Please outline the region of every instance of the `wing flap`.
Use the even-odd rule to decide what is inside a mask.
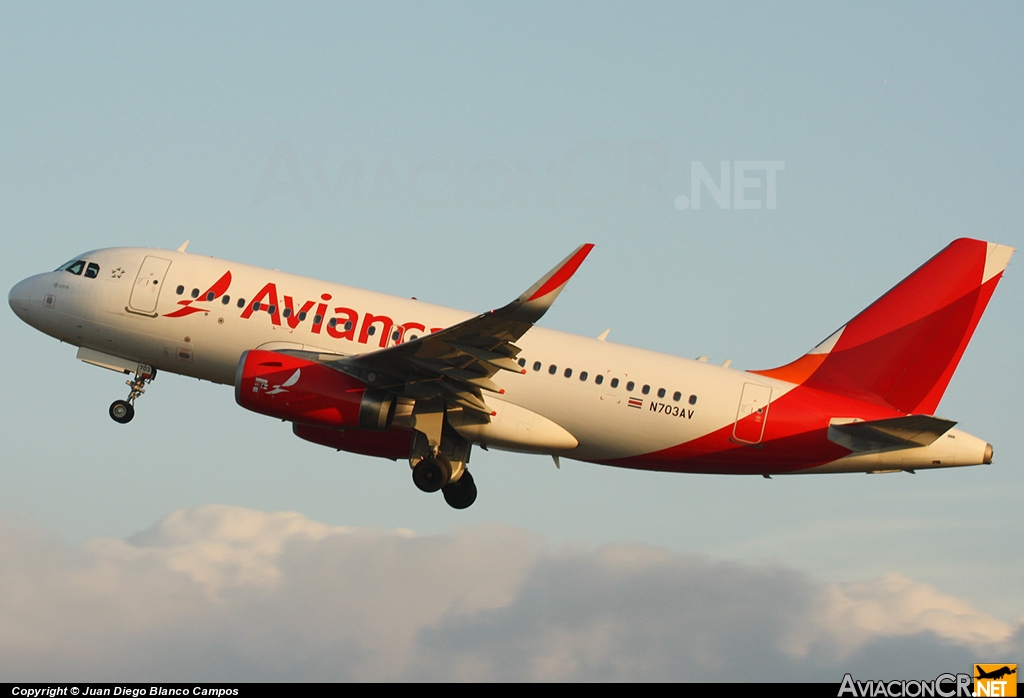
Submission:
[[[448,344],[457,351],[468,355],[476,359],[486,365],[488,364],[500,370],[510,371],[516,373],[521,373],[522,369],[512,357],[516,356],[520,352],[519,348],[507,342],[504,346],[514,349],[514,353],[509,355],[505,355],[492,351],[475,347],[458,344],[450,343]]]

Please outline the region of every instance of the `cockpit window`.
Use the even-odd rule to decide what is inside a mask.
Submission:
[[[100,268],[98,264],[94,263],[88,263],[85,273],[85,278],[95,278],[98,276]]]
[[[84,260],[76,260],[63,265],[58,271],[67,271],[76,275],[81,275],[86,263]]]

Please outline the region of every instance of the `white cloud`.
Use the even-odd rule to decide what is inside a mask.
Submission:
[[[863,584],[829,584],[823,589],[820,614],[820,628],[850,649],[854,649],[876,636],[905,636],[927,631],[947,641],[974,646],[1005,642],[1012,638],[1015,627],[976,610],[966,601],[939,592],[931,586],[908,579],[898,574],[891,573],[879,580]]]
[[[0,529],[0,677],[7,680],[258,679],[620,679],[809,678],[837,682],[846,666],[871,667],[872,657],[893,642],[906,646],[907,677],[933,670],[926,657],[967,662],[1021,649],[1021,627],[999,620],[925,584],[894,575],[866,584],[816,584],[794,570],[721,563],[633,544],[596,549],[549,551],[534,534],[502,527],[476,527],[442,537],[327,526],[294,513],[267,513],[213,505],[178,511],[129,540],[96,539],[74,549],[11,525]]]

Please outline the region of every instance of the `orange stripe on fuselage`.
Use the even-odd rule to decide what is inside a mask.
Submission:
[[[800,385],[806,381],[821,365],[829,354],[807,354],[788,364],[773,369],[761,370],[752,370],[748,372]]]

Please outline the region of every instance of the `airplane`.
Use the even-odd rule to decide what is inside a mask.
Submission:
[[[441,491],[448,505],[460,510],[474,503],[478,491],[468,467],[472,445],[535,454],[640,470],[759,475],[860,472],[880,473],[992,463],[993,449],[986,441],[954,428],[956,423],[934,413],[1014,249],[973,239],[957,239],[802,357],[769,370],[741,370],[612,343],[536,326],[595,246],[583,244],[507,306],[477,314],[189,253],[186,242],[175,251],[123,247],[86,252],[51,272],[28,277],[10,289],[9,304],[23,322],[78,349],[77,359],[129,375],[129,396],[111,403],[109,415],[120,424],[132,421],[136,402],[160,370],[233,386],[239,406],[290,422],[296,437],[339,450],[409,462],[415,486],[426,492]]]
[[[989,672],[983,670],[977,665],[975,665],[977,674],[974,678],[979,679],[991,679],[998,680],[1010,675],[1017,673],[1015,665],[1012,669],[1007,665]]]

